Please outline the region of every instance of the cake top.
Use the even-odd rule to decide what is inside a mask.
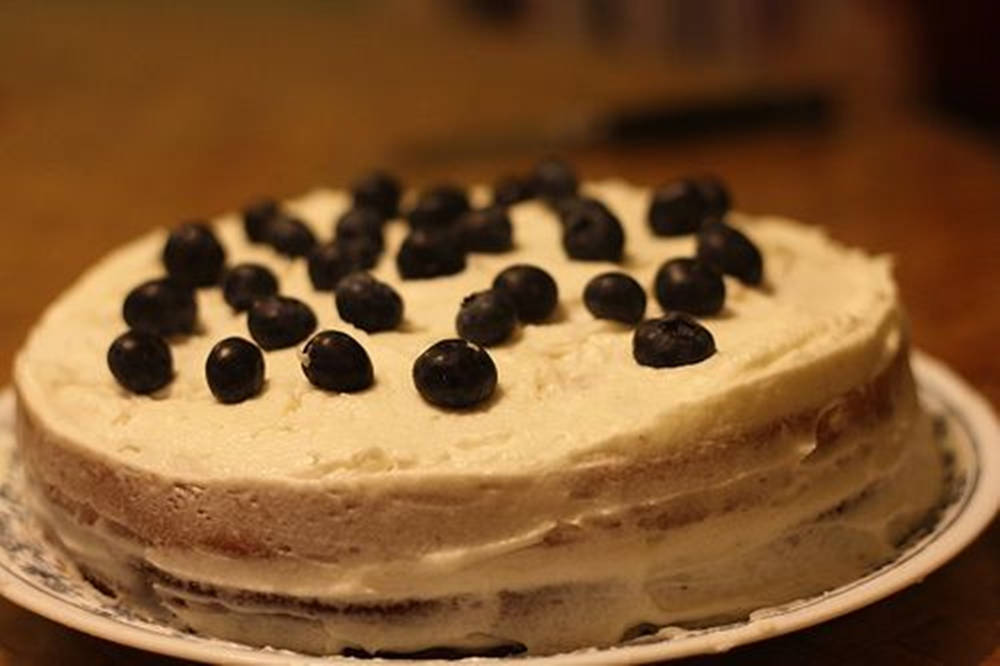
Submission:
[[[197,290],[198,333],[170,343],[176,375],[164,389],[147,397],[123,390],[107,370],[108,343],[126,328],[121,318],[122,301],[135,284],[163,275],[161,256],[168,233],[158,230],[116,251],[97,264],[50,307],[16,360],[15,379],[19,393],[54,433],[125,464],[184,479],[268,479],[309,482],[387,473],[498,474],[537,471],[553,466],[648,454],[761,424],[820,403],[871,377],[899,349],[899,316],[889,260],[837,245],[817,229],[784,220],[731,213],[727,221],[750,237],[764,256],[765,279],[756,287],[727,276],[723,311],[699,318],[714,338],[715,352],[697,364],[666,368],[641,366],[632,355],[633,326],[595,317],[584,303],[584,289],[595,276],[611,271],[627,273],[650,293],[656,273],[666,260],[695,255],[694,236],[656,236],[647,223],[651,192],[619,182],[584,183],[583,192],[603,202],[620,220],[626,236],[621,261],[577,261],[568,257],[555,212],[537,200],[511,205],[514,249],[500,254],[469,254],[463,271],[430,279],[402,280],[394,259],[407,231],[402,221],[390,221],[385,228],[386,248],[371,273],[396,291],[405,305],[398,327],[368,332],[342,319],[330,292],[314,290],[306,263],[249,241],[238,215],[222,216],[212,224],[232,263],[253,262],[268,267],[277,278],[281,294],[301,300],[315,313],[319,330],[334,329],[351,335],[370,357],[373,384],[357,392],[334,393],[317,388],[302,372],[302,344],[264,352],[264,382],[260,394],[237,404],[220,403],[206,382],[205,363],[215,343],[231,336],[247,337],[247,314],[234,312],[219,288]],[[455,337],[456,316],[465,297],[488,288],[503,269],[522,263],[543,267],[558,283],[558,304],[545,322],[517,325],[508,340],[488,349],[499,380],[487,400],[463,411],[444,410],[423,398],[412,382],[414,359],[436,342]],[[334,221],[352,205],[348,192],[321,190],[284,203],[318,238],[330,238]],[[662,309],[651,296],[645,316],[658,316]]]

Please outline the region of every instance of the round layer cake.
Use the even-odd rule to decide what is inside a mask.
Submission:
[[[317,653],[394,654],[445,648],[461,653],[545,652],[610,645],[667,625],[695,626],[725,620],[840,585],[891,559],[908,536],[925,524],[940,500],[945,475],[909,371],[905,326],[888,260],[843,247],[817,229],[775,218],[730,213],[726,221],[752,239],[764,258],[764,280],[754,287],[726,275],[724,309],[699,319],[714,337],[715,353],[695,364],[657,368],[635,362],[632,326],[595,317],[583,303],[585,284],[611,269],[629,274],[649,291],[664,260],[695,255],[695,236],[657,236],[646,221],[652,192],[619,182],[600,182],[581,188],[617,215],[626,235],[622,262],[580,261],[568,257],[554,207],[533,199],[510,207],[514,246],[508,253],[468,254],[464,271],[431,279],[401,280],[394,258],[407,230],[402,219],[387,222],[384,253],[371,273],[397,290],[405,306],[400,326],[369,334],[340,319],[331,292],[314,290],[305,263],[249,241],[237,214],[212,223],[230,264],[251,261],[271,268],[283,293],[308,303],[322,328],[348,332],[369,354],[375,383],[362,392],[338,393],[314,387],[303,373],[301,345],[265,352],[266,381],[258,396],[233,405],[217,401],[205,379],[205,364],[212,346],[229,335],[249,338],[246,314],[233,311],[217,287],[197,290],[198,324],[195,334],[169,340],[176,374],[164,390],[135,395],[117,384],[106,363],[107,346],[123,331],[122,302],[136,283],[163,275],[164,230],[148,234],[101,260],[47,310],[15,362],[20,444],[38,514],[86,575],[150,612],[208,635]],[[487,350],[497,369],[497,388],[487,400],[467,409],[445,409],[425,400],[413,383],[413,362],[430,344],[455,336],[455,316],[464,297],[489,287],[501,269],[524,262],[543,267],[558,283],[558,307],[545,322],[520,324],[510,339]],[[317,191],[283,204],[324,240],[352,199],[346,192]],[[662,314],[651,295],[646,316]]]

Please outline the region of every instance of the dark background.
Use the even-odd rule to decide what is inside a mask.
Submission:
[[[438,181],[487,182],[507,171],[524,170],[545,153],[562,153],[588,178],[619,176],[651,185],[688,174],[714,172],[730,183],[739,209],[794,217],[826,226],[840,240],[896,255],[900,286],[912,320],[914,344],[949,363],[996,404],[1000,399],[1000,316],[997,304],[1000,197],[998,3],[986,2],[712,0],[450,1],[413,0],[252,2],[52,2],[0,3],[0,385],[9,381],[12,356],[41,310],[85,268],[111,248],[153,227],[234,209],[261,195],[291,195],[317,185],[342,186],[370,166],[390,167],[411,187]],[[831,624],[728,654],[725,663],[1000,664],[1000,531],[995,524],[971,549],[922,585]],[[0,664],[133,664],[137,653],[76,634],[0,602]],[[698,665],[722,663],[723,658],[702,658]]]

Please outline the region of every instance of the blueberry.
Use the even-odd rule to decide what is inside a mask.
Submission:
[[[214,345],[207,358],[205,368],[206,377],[210,390],[219,402],[228,404],[239,403],[260,393],[264,382],[265,367],[263,355],[259,347],[249,341],[239,337],[229,337]]]
[[[569,257],[579,260],[616,262],[621,260],[625,243],[624,231],[618,219],[608,208],[598,201],[590,199],[583,199],[575,205],[564,207],[561,212],[563,227],[563,245]]]
[[[123,304],[123,318],[130,328],[140,331],[166,336],[193,333],[197,316],[197,304],[193,290],[170,279],[158,279],[145,282],[130,291]]]
[[[376,248],[362,240],[347,244],[334,242],[315,246],[308,255],[308,272],[314,288],[321,291],[333,290],[341,279],[352,272],[373,267],[377,260],[378,252]]]
[[[413,208],[409,211],[408,216],[410,223],[414,228],[431,227],[447,227],[453,223],[470,208],[466,192],[461,188],[451,185],[438,185],[422,192]]]
[[[698,315],[712,315],[718,313],[724,305],[726,294],[725,284],[720,274],[699,260],[688,258],[675,258],[664,263],[656,274],[654,288],[659,303],[667,311],[680,311]]]
[[[424,399],[435,405],[451,408],[463,408],[472,406],[489,398],[494,392],[497,382],[497,371],[494,362],[484,349],[467,341],[458,339],[447,339],[433,345],[422,353],[416,360],[413,367],[413,380],[418,391]]]
[[[345,212],[338,220],[335,226],[335,241],[345,245],[359,243],[366,243],[372,245],[380,252],[383,248],[383,237],[382,233],[383,219],[376,209],[363,207],[355,207]]]
[[[314,290],[327,291],[334,289],[339,281],[348,274],[360,268],[354,258],[348,253],[344,247],[334,242],[315,246],[308,255],[308,271]]]
[[[461,272],[465,267],[465,253],[457,236],[450,231],[425,228],[417,228],[410,232],[402,244],[396,258],[397,267],[401,276],[406,279],[429,278]]]
[[[514,176],[507,176],[497,181],[493,188],[493,193],[492,200],[495,205],[510,205],[533,198],[535,194],[531,179]]]
[[[248,263],[242,263],[228,270],[223,279],[223,294],[226,301],[235,311],[241,312],[250,308],[254,301],[277,294],[278,290],[278,281],[274,274],[266,267],[258,264]]]
[[[648,213],[648,222],[654,234],[661,236],[673,236],[694,233],[698,230],[708,214],[708,205],[694,181],[686,180],[679,180],[660,187],[654,192]]]
[[[517,312],[511,299],[503,292],[493,289],[472,293],[463,299],[456,320],[456,331],[461,338],[482,346],[496,345],[507,339],[513,332],[517,323]]]
[[[390,286],[363,272],[355,272],[341,279],[336,287],[335,302],[340,318],[369,333],[397,328],[402,318],[403,301],[397,292]]]
[[[624,273],[608,272],[592,278],[585,287],[583,297],[585,306],[596,318],[613,320],[628,324],[634,324],[642,320],[646,306],[646,294],[638,282]]]
[[[715,342],[710,332],[687,314],[673,313],[662,317],[644,321],[637,328],[633,337],[633,355],[638,364],[657,368],[682,366],[697,363],[715,354]]]
[[[349,335],[339,331],[327,330],[316,334],[304,347],[301,358],[303,372],[313,385],[325,390],[340,392],[355,392],[363,390],[371,386],[374,380],[372,363],[365,349]]]
[[[552,206],[558,216],[559,221],[564,227],[568,219],[571,219],[578,215],[587,213],[596,214],[607,212],[607,207],[598,200],[588,197],[576,196],[574,195],[552,202]]]
[[[290,297],[273,296],[254,302],[249,311],[248,320],[248,327],[252,337],[263,349],[270,350],[294,346],[302,341],[314,331],[317,325],[317,320],[311,308],[301,301]]]
[[[697,237],[697,255],[699,259],[716,270],[736,277],[745,284],[758,285],[763,279],[763,260],[760,251],[746,236],[736,229],[721,223],[711,223],[703,226]]]
[[[731,197],[725,185],[719,179],[709,176],[694,179],[693,183],[705,203],[707,216],[712,219],[721,220],[730,209],[731,205]]]
[[[549,200],[557,200],[574,195],[578,188],[578,178],[572,167],[564,161],[558,158],[551,157],[543,160],[536,164],[531,174],[530,181],[531,187],[536,195]]]
[[[377,245],[375,240],[364,237],[358,237],[353,239],[340,241],[338,243],[346,254],[351,257],[360,269],[368,270],[374,267],[378,261],[383,248],[380,240]]]
[[[376,209],[383,219],[391,219],[397,215],[401,191],[400,184],[396,178],[385,172],[377,170],[366,175],[355,183],[352,188],[354,205],[358,207],[368,207]]]
[[[512,237],[513,229],[506,208],[501,206],[492,206],[467,212],[460,219],[459,229],[465,251],[475,252],[496,253],[508,251],[513,247]]]
[[[255,202],[243,209],[242,214],[244,228],[247,238],[253,243],[265,243],[268,236],[268,227],[271,221],[280,214],[280,207],[277,201],[267,198]]]
[[[516,264],[505,269],[497,275],[492,284],[493,288],[506,294],[514,305],[519,320],[528,323],[535,323],[543,321],[552,315],[558,303],[558,291],[557,284],[549,273],[536,266],[524,264]]]
[[[167,385],[173,379],[173,365],[171,352],[164,340],[155,334],[139,331],[128,331],[115,339],[108,350],[107,363],[115,379],[126,389],[137,394],[146,394],[154,392]]]
[[[316,239],[311,229],[301,220],[286,214],[281,214],[271,220],[268,226],[266,234],[266,242],[281,254],[291,257],[299,257],[307,255],[316,243]]]
[[[212,231],[206,224],[198,222],[189,222],[173,230],[170,234],[163,251],[162,258],[168,274],[174,281],[187,286],[199,287],[217,284],[221,276],[225,259],[225,251]]]

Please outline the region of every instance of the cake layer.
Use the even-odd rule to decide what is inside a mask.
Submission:
[[[826,492],[832,502],[858,491],[866,477],[851,478],[847,489],[835,488],[814,465],[803,466],[802,461],[828,460],[827,450],[843,430],[861,428],[893,413],[899,393],[910,380],[904,352],[876,378],[818,408],[795,413],[757,429],[731,433],[726,437],[697,439],[666,454],[577,463],[543,475],[502,473],[407,476],[364,483],[290,485],[266,478],[249,481],[194,484],[109,464],[57,439],[20,404],[18,409],[19,439],[32,475],[50,498],[83,516],[94,513],[141,544],[177,548],[183,561],[191,557],[190,549],[244,558],[267,558],[268,575],[241,569],[227,558],[218,563],[199,561],[193,571],[217,570],[238,580],[249,578],[265,583],[282,570],[271,558],[291,555],[293,580],[277,579],[268,590],[299,591],[294,588],[302,558],[319,560],[329,564],[326,574],[309,578],[304,593],[315,592],[326,582],[336,594],[364,596],[398,592],[365,579],[366,566],[379,571],[388,563],[414,575],[408,580],[392,569],[383,578],[411,592],[423,582],[437,589],[433,568],[441,566],[447,579],[456,584],[455,565],[464,559],[483,560],[541,542],[572,542],[574,531],[582,522],[599,531],[620,528],[625,510],[633,523],[668,527],[703,520],[706,516],[749,503],[774,502],[790,494]],[[915,406],[909,390],[896,428],[908,428]],[[893,455],[899,442],[890,440],[879,445]],[[673,502],[673,511],[658,511],[662,502]]]

